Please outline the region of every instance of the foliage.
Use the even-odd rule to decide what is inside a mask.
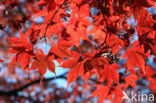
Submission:
[[[42,100],[39,99],[35,102],[59,102],[63,99],[66,102],[78,102],[73,98],[80,98],[82,102],[93,101],[92,96],[99,96],[99,103],[103,103],[106,99],[115,103],[127,102],[121,98],[125,96],[129,89],[139,91],[141,87],[149,88],[152,93],[156,94],[156,83],[155,85],[156,77],[155,66],[149,63],[149,59],[152,59],[153,64],[156,62],[156,27],[155,0],[38,0],[0,0],[0,27],[1,37],[0,46],[1,44],[0,53],[0,63],[2,64],[1,73],[1,86],[6,89],[1,90],[0,95],[5,97],[10,96],[14,96],[19,101],[24,102],[26,97],[20,97],[19,92],[28,87],[31,86],[33,87],[23,92],[35,91],[36,85],[32,86],[34,84],[40,82],[47,85],[39,86],[41,88],[41,93],[48,88],[54,88],[54,94],[45,95]],[[69,73],[56,76],[56,79],[59,78],[67,79],[68,86],[71,85],[73,89],[72,92],[62,88],[58,88],[55,84],[49,85],[47,81],[55,80],[55,78],[48,79],[43,77],[46,73],[47,69],[57,75],[55,68],[56,66],[54,62],[55,61],[59,62],[59,67],[65,68],[61,70],[69,69]],[[8,90],[6,85],[8,84],[4,78],[6,76],[16,79],[16,83],[9,83],[13,85]],[[25,76],[21,76],[16,72],[20,67],[25,74]],[[85,92],[86,94],[87,92],[91,93],[89,97],[81,95]],[[30,94],[27,96],[29,101],[34,102]],[[39,48],[42,43],[46,45],[45,49]],[[64,92],[64,95],[58,95],[56,91]],[[38,18],[44,19],[43,22],[38,22]],[[35,94],[35,97],[41,96],[41,94]],[[0,97],[0,100],[9,101]],[[38,79],[38,74],[40,74],[40,79]],[[12,98],[10,101],[17,100]],[[51,48],[48,52],[47,48]],[[144,85],[143,81],[147,81]],[[79,86],[82,90],[78,90]],[[81,83],[83,79],[84,83]],[[93,87],[97,87],[97,90]],[[87,91],[82,91],[86,89]]]

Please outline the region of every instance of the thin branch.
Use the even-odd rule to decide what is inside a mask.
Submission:
[[[8,35],[10,35],[12,34],[7,31],[8,30],[1,29],[0,28],[0,32]]]
[[[5,91],[0,91],[0,96],[8,96],[17,95],[18,92],[23,90],[29,87],[30,86],[34,85],[35,84],[40,83],[40,79],[37,79],[33,81],[18,88],[13,90]],[[66,76],[67,72],[61,75],[56,77],[46,78],[41,81],[43,82],[50,81],[55,79],[58,78],[62,78],[66,79]]]
[[[108,31],[109,27],[105,16],[104,11],[100,2],[100,0],[97,0],[98,5],[102,13],[104,21],[105,21],[107,28],[106,36],[104,41],[101,45],[102,47],[105,43],[106,45],[107,34],[108,36]]]
[[[64,0],[63,4],[56,10],[50,21],[47,25],[45,31],[43,38],[45,38],[45,42],[46,40],[46,34],[47,30],[51,23],[52,25],[53,21],[53,20],[55,16],[58,12],[63,6],[64,4],[65,6],[66,0]],[[42,39],[42,38],[41,37],[41,39]]]

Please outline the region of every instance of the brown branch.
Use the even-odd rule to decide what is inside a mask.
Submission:
[[[17,95],[18,92],[23,90],[29,87],[30,86],[34,85],[35,84],[40,83],[41,80],[39,79],[37,79],[33,81],[18,88],[13,90],[5,91],[0,91],[0,96],[8,96]],[[61,75],[56,77],[56,78],[54,77],[49,78],[45,78],[41,81],[43,82],[50,81],[55,79],[58,78],[62,78],[66,79],[66,76],[67,72]]]
[[[1,29],[0,28],[0,32],[8,35],[10,35],[12,34],[7,31],[8,30]]]
[[[100,0],[97,0],[97,2],[101,12],[102,12],[103,18],[106,24],[107,31],[106,32],[106,36],[104,41],[101,45],[100,47],[102,47],[105,43],[107,48],[106,39],[107,41],[108,32],[110,32],[116,35],[121,39],[122,39],[121,36],[123,36],[118,34],[109,27],[106,19],[104,11],[100,2]]]
[[[107,28],[106,36],[104,41],[101,45],[102,47],[105,43],[106,45],[107,34],[108,36],[108,31],[109,27],[105,16],[104,11],[100,2],[100,0],[97,0],[97,2],[101,12],[102,12],[103,18],[106,24]]]
[[[55,16],[58,12],[63,6],[64,4],[65,6],[66,0],[64,0],[63,4],[56,10],[49,23],[47,24],[44,35],[41,39],[44,38],[46,42],[46,34],[47,30],[51,23],[52,25],[53,21],[53,20]]]

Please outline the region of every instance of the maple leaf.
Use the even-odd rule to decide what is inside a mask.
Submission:
[[[122,90],[120,86],[121,85],[117,86],[114,88],[114,92],[115,98],[116,103],[121,103],[122,99],[122,98],[124,95]]]
[[[84,69],[85,67],[85,73],[88,72],[89,72],[93,69],[95,69],[97,71],[99,78],[102,74],[102,72],[104,68],[104,66],[107,66],[108,62],[106,58],[102,57],[97,57],[93,58],[88,58],[90,59],[86,60],[85,65]]]
[[[71,70],[69,72],[67,77],[68,85],[77,79],[79,75],[80,75],[85,82],[86,83],[88,78],[89,78],[93,75],[89,74],[85,74],[84,65],[84,64],[87,59],[84,59],[82,55],[81,55],[76,52],[72,52],[72,54],[71,54],[73,58],[65,61],[65,62],[60,66],[66,68],[71,68]]]
[[[19,53],[15,55],[10,63],[11,64],[9,65],[14,64],[17,62],[17,63],[21,63],[21,66],[25,74],[25,68],[26,70],[29,66],[30,60],[32,56],[33,55],[26,53],[28,52],[22,52],[20,53],[19,51]]]
[[[123,92],[120,87],[122,86],[117,86],[110,88],[106,86],[100,85],[94,85],[99,89],[97,89],[88,97],[99,96],[99,101],[98,99],[99,103],[103,103],[105,99],[106,98],[112,102],[110,103],[113,103],[114,98],[113,98],[115,95],[115,102],[117,103],[121,103],[122,99],[123,95],[124,96]]]
[[[110,86],[113,82],[114,81],[117,83],[119,83],[119,75],[117,71],[119,68],[120,67],[116,64],[114,63],[112,64],[107,67],[105,67],[102,73],[102,75],[99,80],[99,81],[103,82],[106,78],[107,80],[107,85],[109,85]]]
[[[9,53],[14,53],[16,54],[12,60],[11,63],[20,62],[23,70],[26,70],[24,69],[28,68],[31,56],[33,56],[33,45],[29,43],[28,38],[27,40],[27,36],[26,36],[21,32],[20,31],[20,36],[19,38],[15,37],[11,38],[8,38],[8,40],[10,43],[10,48]]]
[[[151,16],[150,18],[149,12],[145,9],[141,9],[141,11],[140,16],[138,20],[137,29],[138,35],[142,35],[152,32],[153,27],[152,27],[154,23],[154,19],[153,21]]]
[[[106,36],[104,31],[100,29],[103,29],[103,27],[98,27],[94,26],[89,30],[88,35],[94,34],[94,39],[98,39],[97,40],[101,38],[101,37],[104,38],[106,37],[104,36]]]
[[[135,22],[140,16],[141,13],[142,15],[142,9],[146,9],[142,7],[150,7],[155,5],[155,1],[153,0],[134,0],[131,5],[130,11],[134,16]]]
[[[88,97],[99,96],[99,100],[98,98],[99,103],[103,103],[103,102],[107,96],[109,92],[109,88],[106,86],[101,85],[97,85],[95,86],[99,89],[97,89]]]
[[[115,103],[113,102],[118,103],[122,103],[122,99],[124,96],[124,94],[121,88],[123,86],[120,85],[116,85],[118,86],[114,86],[110,88],[109,93],[107,96],[107,98],[111,103]]]
[[[76,66],[75,64],[68,74],[67,78],[68,84],[68,85],[77,79],[80,74],[83,75],[84,74],[83,71],[83,62],[79,62],[81,63],[77,63]]]
[[[150,81],[149,89],[150,87],[153,93],[156,93],[156,87],[155,89],[156,85],[155,81],[156,83],[156,78],[152,78]]]
[[[126,89],[129,85],[136,89],[136,85],[135,81],[139,79],[135,74],[132,74],[130,75],[126,77],[125,76],[125,80],[126,84],[125,82],[124,86]]]
[[[53,54],[52,56],[44,55],[42,50],[41,49],[39,54],[38,52],[34,54],[36,55],[35,56],[34,59],[36,59],[32,62],[30,70],[33,70],[38,69],[38,73],[39,72],[41,76],[41,81],[43,79],[43,75],[46,73],[47,69],[47,68],[52,72],[55,74],[55,65],[53,61],[51,60],[54,59]]]
[[[29,39],[31,43],[35,45],[37,43],[39,34],[40,31],[38,26],[37,26],[33,23],[32,22],[31,27],[25,34],[29,36]]]
[[[127,69],[130,70],[135,68],[136,67],[137,67],[143,71],[144,73],[145,69],[144,71],[145,67],[145,60],[144,59],[146,58],[146,54],[145,56],[144,51],[142,47],[140,47],[134,46],[133,49],[127,49],[129,50],[120,57],[121,58],[127,58],[128,56],[127,63]]]
[[[149,33],[149,32],[141,36],[139,36],[139,41],[140,45],[143,45],[144,46],[144,50],[146,54],[148,50],[151,50],[152,53],[155,54],[155,48],[156,46],[154,42],[153,43],[153,38],[149,37],[151,33]]]
[[[93,54],[86,55],[87,57],[85,64],[84,62],[84,67],[85,73],[90,72],[94,70],[95,70],[98,76],[101,77],[101,76],[103,72],[104,67],[106,66],[107,67],[109,63],[108,64],[108,60],[104,57],[102,56],[104,52],[105,53],[106,52],[101,51],[94,51],[97,53]]]
[[[156,93],[156,87],[155,89],[156,85],[155,87],[156,77],[155,79],[156,75],[156,72],[153,67],[152,69],[152,66],[146,66],[145,70],[145,74],[144,75],[149,82],[149,86],[148,87],[153,91],[151,92]]]
[[[71,42],[77,46],[81,45],[80,44],[80,40],[82,39],[85,40],[90,41],[87,37],[86,33],[87,35],[86,28],[87,30],[86,26],[83,25],[86,25],[80,22],[75,22],[75,24],[69,24],[67,29],[67,33],[70,34],[70,41],[73,41]],[[74,26],[77,25],[79,26]]]
[[[54,10],[56,6],[56,4],[54,0],[41,0],[35,5],[38,6],[47,6],[47,10],[49,10],[47,12]]]
[[[144,76],[149,79],[155,75],[156,75],[156,72],[152,66],[146,66],[145,71],[145,72]]]
[[[7,38],[10,43],[10,48],[12,49],[8,52],[17,52],[22,51],[20,52],[24,51],[28,51],[26,52],[31,51],[33,51],[33,46],[28,40],[26,35],[24,35],[21,31],[20,33],[20,37],[19,38],[17,37]]]
[[[67,77],[68,85],[74,81],[78,78],[79,74],[83,72],[83,64],[81,56],[76,52],[72,52],[72,55],[73,59],[66,60],[61,66],[62,67],[67,68],[71,68],[71,70],[69,72]]]
[[[109,47],[110,48],[111,48],[113,55],[117,53],[119,49],[120,46],[123,46],[124,48],[124,44],[122,40],[115,35],[110,34],[109,36],[108,34],[107,41],[106,39],[107,44]]]
[[[55,54],[57,56],[61,58],[67,58],[71,56],[70,49],[72,45],[73,44],[69,41],[61,40],[57,43],[57,45],[52,47],[49,52],[49,56],[51,54]]]

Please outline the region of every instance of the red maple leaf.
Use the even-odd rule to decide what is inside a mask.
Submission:
[[[117,71],[119,68],[119,66],[118,65],[114,63],[115,64],[108,65],[110,66],[105,67],[102,73],[102,75],[99,80],[100,81],[102,82],[103,81],[106,79],[107,81],[107,85],[110,86],[113,82],[118,83],[119,83],[119,75]]]
[[[95,86],[99,89],[97,89],[88,97],[99,96],[99,100],[98,98],[99,103],[103,103],[109,92],[109,88],[106,86],[101,85],[97,85]]]
[[[72,52],[71,56],[72,54],[72,59],[67,60],[60,66],[66,68],[70,68],[71,70],[69,72],[67,77],[68,85],[77,79],[79,75],[80,75],[85,82],[86,84],[88,77],[89,79],[92,75],[92,73],[90,74],[86,74],[84,68],[84,64],[87,59],[84,59],[83,56],[76,52]]]
[[[99,77],[101,77],[103,72],[103,69],[109,65],[107,64],[109,64],[107,59],[106,58],[102,56],[105,52],[101,51],[94,51],[98,53],[92,54],[87,53],[90,54],[85,56],[89,56],[88,57],[85,63],[84,64],[85,73],[88,72],[95,71]]]
[[[135,45],[132,49],[127,49],[129,50],[120,57],[123,58],[127,58],[127,69],[130,70],[135,69],[133,68],[137,67],[143,71],[144,73],[145,69],[144,71],[145,67],[145,62],[146,54],[145,56],[144,51],[142,47],[140,46]],[[133,43],[136,44],[137,44],[137,42]]]
[[[55,54],[57,56],[61,58],[67,58],[71,56],[70,49],[72,45],[72,43],[68,41],[62,40],[60,40],[57,45],[52,47],[49,52],[49,54]]]
[[[33,45],[28,41],[27,36],[25,36],[21,31],[20,33],[20,37],[18,38],[19,37],[8,38],[8,39],[10,43],[10,48],[9,53],[14,53],[16,54],[12,60],[11,64],[12,63],[18,62],[21,63],[22,69],[24,70],[28,67],[30,60],[31,56],[33,56]]]
[[[47,69],[47,68],[52,72],[55,74],[55,65],[53,61],[52,61],[54,58],[53,54],[52,56],[44,55],[42,50],[40,50],[40,53],[36,52],[35,54],[34,61],[32,62],[30,70],[33,70],[38,69],[38,73],[39,72],[41,76],[41,81],[42,79],[44,74],[46,73]]]
[[[146,9],[142,7],[150,7],[155,5],[155,1],[153,0],[134,0],[131,5],[131,7],[130,11],[134,16],[135,22],[140,16],[141,13],[142,15],[142,9]]]
[[[124,84],[124,88],[127,88],[129,85],[136,89],[136,85],[135,81],[139,79],[135,74],[132,74],[126,77],[125,78],[125,82],[127,83]]]
[[[114,99],[115,99],[116,103],[121,103],[122,99],[122,98],[124,95],[123,96],[123,92],[120,87],[121,86],[117,86],[109,88],[109,87],[101,85],[94,85],[99,89],[97,89],[88,97],[99,96],[99,101],[98,99],[99,103],[103,103],[106,98],[112,102],[110,103],[113,103]],[[115,95],[115,98],[114,97]]]

